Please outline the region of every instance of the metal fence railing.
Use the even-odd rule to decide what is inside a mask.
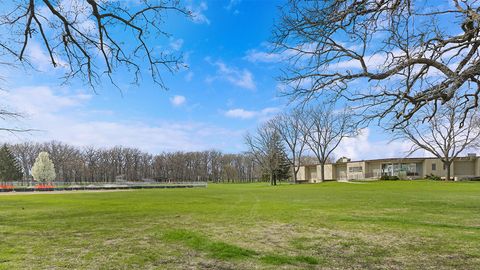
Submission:
[[[165,188],[184,188],[207,187],[207,182],[177,182],[179,181],[171,182],[127,182],[129,181],[121,182],[66,182],[54,181],[56,182],[43,183],[41,184],[37,182],[0,182],[0,192],[4,192],[15,191],[19,192],[34,191],[63,191],[86,190],[104,190],[127,189],[142,189]]]

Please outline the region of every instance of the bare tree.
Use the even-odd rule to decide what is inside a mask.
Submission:
[[[251,182],[260,179],[259,167],[255,166],[254,158],[249,154],[225,154],[215,150],[196,152],[180,152],[162,153],[155,155],[143,152],[138,149],[118,146],[106,149],[91,147],[85,147],[80,149],[70,145],[55,141],[43,143],[28,143],[14,144],[9,147],[21,166],[25,180],[31,180],[31,169],[36,158],[40,152],[44,151],[49,153],[52,160],[55,164],[56,180],[68,182],[109,182],[124,179],[130,181],[140,181],[146,179],[160,181],[195,181],[234,182]]]
[[[99,83],[104,73],[114,85],[112,74],[118,69],[126,69],[132,72],[134,76],[134,83],[139,81],[145,60],[149,72],[154,81],[162,87],[166,87],[161,79],[160,69],[164,68],[169,71],[176,71],[181,65],[181,57],[165,51],[154,50],[151,41],[159,37],[171,37],[161,28],[166,14],[170,11],[190,17],[190,12],[181,7],[178,0],[143,0],[134,2],[126,1],[94,0],[62,1],[44,0],[28,0],[26,1],[13,1],[3,6],[0,15],[0,27],[2,34],[0,41],[0,54],[7,59],[15,58],[20,61],[28,63],[27,54],[27,48],[35,42],[42,45],[48,54],[49,60],[53,67],[64,66],[66,70],[64,78],[68,80],[77,77],[85,81],[92,87]]]
[[[285,156],[284,149],[282,149],[282,145],[280,140],[280,136],[278,132],[271,124],[267,122],[258,127],[254,136],[249,133],[245,136],[245,141],[250,153],[258,164],[262,167],[263,171],[268,174],[271,185],[276,185],[279,177],[279,172],[282,172],[283,159]]]
[[[462,100],[458,104],[464,117],[458,123],[462,125],[469,111],[477,107],[480,91],[480,0],[455,0],[441,4],[436,2],[404,0],[316,0],[310,1],[290,0],[281,10],[281,17],[275,27],[273,42],[278,52],[289,60],[281,79],[287,86],[285,93],[303,101],[314,99],[323,94],[332,94],[334,98],[342,98],[352,102],[351,106],[362,108],[364,120],[392,118],[396,120],[393,125],[400,125],[415,115],[420,109],[428,104],[434,104],[430,114],[423,116],[429,118],[437,113],[437,107],[447,102],[456,96]]]
[[[333,105],[326,105],[322,106],[317,106],[306,111],[306,116],[304,120],[302,132],[305,134],[306,140],[305,142],[316,157],[321,166],[321,181],[325,181],[325,173],[324,169],[325,165],[329,160],[333,152],[339,145],[344,138],[355,136],[358,132],[357,128],[357,124],[353,117],[351,110],[347,108],[342,111],[336,111]]]
[[[293,177],[295,184],[297,181],[297,175],[299,171],[306,142],[306,133],[302,132],[302,128],[303,118],[306,115],[299,109],[295,109],[288,113],[283,113],[273,118],[270,122],[272,126],[276,129],[282,140],[285,144],[289,150],[290,154],[288,159],[292,168]]]
[[[451,164],[458,156],[466,150],[472,147],[478,146],[480,135],[480,118],[477,110],[472,110],[465,116],[461,110],[457,105],[458,100],[452,100],[442,107],[438,112],[430,121],[424,121],[423,117],[419,117],[399,126],[395,130],[395,139],[410,140],[413,144],[409,152],[410,155],[419,150],[425,150],[441,160],[447,173],[446,179],[450,181],[451,171]],[[432,110],[436,110],[436,108],[424,107],[422,113],[430,115]],[[463,120],[464,124],[461,128],[459,123]]]

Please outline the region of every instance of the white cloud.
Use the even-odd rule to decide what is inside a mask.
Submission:
[[[224,62],[220,61],[212,62],[209,57],[205,60],[217,68],[217,74],[214,76],[208,76],[206,79],[207,82],[210,83],[216,80],[225,80],[236,86],[247,89],[252,90],[256,89],[256,83],[255,85],[253,74],[247,69],[240,69],[236,67],[226,65]]]
[[[2,92],[0,95],[5,103],[15,107],[14,109],[23,114],[37,116],[58,112],[65,108],[71,108],[80,106],[90,99],[91,95],[83,93],[64,95],[57,93],[50,88],[45,86],[37,86],[33,87],[27,87],[17,88],[7,92]]]
[[[301,60],[296,58],[299,54],[298,53],[299,51],[308,52],[313,52],[318,49],[316,43],[307,43],[300,46],[296,49],[288,49],[281,52],[281,53],[277,52],[273,52],[273,45],[266,43],[261,43],[261,50],[257,49],[251,49],[246,52],[243,58],[248,61],[254,63],[278,63],[283,61],[287,61],[288,59],[293,58],[296,60]],[[297,61],[299,65],[303,64],[302,61]],[[308,60],[307,57],[305,57],[305,60]]]
[[[173,50],[178,51],[182,48],[184,41],[183,39],[172,39],[169,45],[170,45],[170,46]]]
[[[250,62],[255,63],[259,62],[266,63],[276,63],[286,59],[286,56],[282,55],[278,53],[272,53],[261,51],[254,49],[247,51],[245,56],[244,59]]]
[[[259,111],[247,110],[246,110],[242,108],[231,109],[225,112],[225,116],[232,118],[246,119],[257,118],[265,119],[270,117],[279,111],[279,109],[274,107],[268,107]]]
[[[9,104],[12,109],[27,111],[29,116],[22,120],[22,127],[40,130],[27,133],[16,134],[0,133],[0,140],[8,142],[36,141],[41,142],[52,140],[56,140],[78,146],[112,147],[118,145],[130,147],[137,147],[142,150],[152,153],[158,153],[162,151],[191,151],[211,149],[220,149],[237,152],[242,150],[241,138],[245,130],[231,130],[204,123],[185,121],[177,121],[173,122],[159,119],[150,119],[146,121],[139,121],[119,116],[122,112],[111,111],[107,114],[99,113],[98,109],[90,108],[90,96],[80,93],[70,93],[43,86],[26,88],[12,89],[2,94],[2,100]],[[232,140],[240,142],[231,144]]]
[[[234,8],[241,3],[241,0],[230,0],[227,6],[225,6],[225,9],[229,11],[232,10],[233,10],[234,15],[235,15],[239,14],[239,10]]]
[[[252,118],[256,116],[257,112],[253,111],[250,111],[239,108],[235,109],[231,109],[224,113],[227,117],[236,118],[247,119]]]
[[[410,149],[411,143],[407,141],[400,141],[380,140],[372,141],[370,137],[370,128],[366,128],[361,130],[360,134],[358,136],[344,139],[339,146],[334,152],[334,156],[337,158],[344,156],[352,159],[352,160],[375,159],[380,158],[405,157]]]
[[[193,22],[199,24],[205,24],[209,25],[210,24],[210,20],[208,19],[204,13],[204,12],[208,10],[208,6],[205,1],[204,3],[203,1],[197,6],[191,5],[187,6],[187,9],[191,11],[192,19]]]
[[[368,56],[364,57],[366,64],[369,68],[378,69],[384,66],[385,62],[390,61],[392,60],[387,60],[388,56],[384,54],[375,54]],[[331,66],[331,69],[361,69],[362,67],[360,61],[352,59],[352,60],[341,61]]]
[[[171,104],[174,106],[180,106],[184,104],[185,104],[186,100],[187,99],[183,96],[179,95],[176,95],[171,98],[170,99]]]
[[[26,51],[27,56],[29,61],[33,64],[34,67],[40,71],[44,72],[48,72],[52,71],[53,65],[50,56],[46,50],[41,47],[40,43],[34,41],[30,41],[28,45]],[[58,67],[63,68],[67,68],[68,64],[64,61],[58,57],[54,55],[54,59]]]

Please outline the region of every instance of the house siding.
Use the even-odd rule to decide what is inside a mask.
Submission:
[[[411,179],[416,178],[424,178],[428,175],[432,174],[439,177],[446,177],[447,172],[444,168],[443,163],[439,158],[408,158],[396,159],[392,159],[369,160],[359,161],[351,161],[327,164],[325,166],[325,180],[350,180],[373,179],[377,179],[381,177],[383,164],[403,164],[402,166],[408,165],[406,169],[399,165],[395,165],[393,173],[397,173],[402,177]],[[474,177],[480,177],[480,158],[476,157],[466,157],[456,158],[451,165],[451,177],[461,178]],[[321,165],[308,165],[301,167],[297,175],[298,180],[313,183],[320,182],[321,174]],[[415,165],[415,171],[407,168],[411,168]],[[432,170],[432,164],[434,164],[435,170]],[[404,172],[409,172],[407,176]],[[401,171],[397,171],[399,167]]]

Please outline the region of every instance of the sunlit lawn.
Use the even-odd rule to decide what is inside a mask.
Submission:
[[[416,181],[392,181],[354,184],[333,182],[311,185],[281,185],[273,188],[265,184],[211,184],[207,188],[127,191],[123,192],[52,194],[0,196],[0,269],[244,269],[376,269],[480,269],[480,182],[451,183]]]

